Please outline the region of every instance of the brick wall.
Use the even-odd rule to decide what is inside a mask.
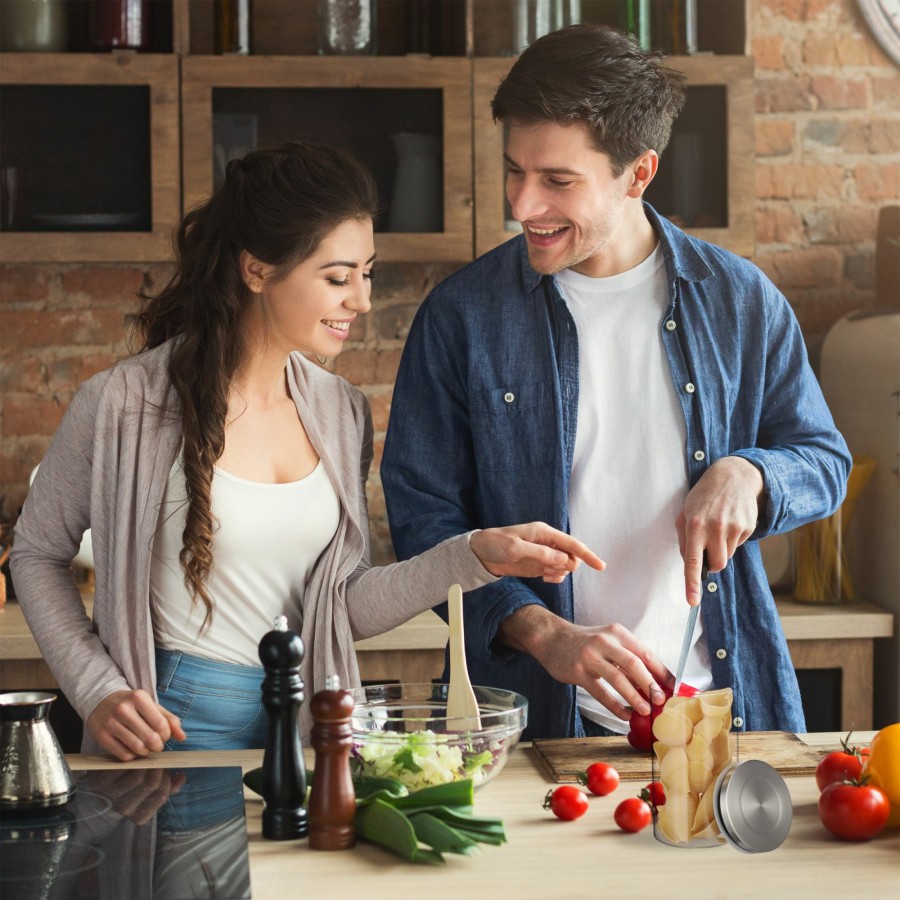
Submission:
[[[900,202],[900,73],[872,38],[853,0],[751,0],[752,51],[756,67],[756,262],[785,293],[796,312],[813,354],[830,326],[845,313],[874,303],[874,240],[878,210],[883,204]]]
[[[752,51],[756,60],[757,262],[792,301],[813,352],[830,325],[848,311],[873,304],[873,261],[875,224],[879,206],[900,199],[900,74],[870,37],[852,0],[751,0]],[[3,517],[16,513],[25,495],[29,471],[40,459],[78,383],[128,352],[125,327],[141,285],[157,285],[165,276],[166,266],[108,265],[5,265],[0,265],[0,490],[4,496]],[[455,269],[452,265],[383,264],[379,267],[372,313],[356,327],[344,353],[328,365],[367,393],[372,405],[376,434],[376,468],[390,408],[391,390],[405,336],[417,305],[432,285]],[[374,559],[383,562],[392,558],[377,467],[369,484]]]

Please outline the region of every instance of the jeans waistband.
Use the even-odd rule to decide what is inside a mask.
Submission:
[[[175,674],[192,681],[215,680],[217,675],[228,680],[229,685],[238,690],[259,691],[262,681],[265,677],[265,669],[261,666],[253,666],[224,662],[176,651],[156,647],[155,652],[158,688],[164,690],[168,689]]]

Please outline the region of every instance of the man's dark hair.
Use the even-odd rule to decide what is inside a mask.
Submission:
[[[661,154],[668,142],[673,122],[684,105],[683,75],[663,65],[662,53],[643,51],[633,37],[606,26],[582,24],[568,27],[540,38],[523,52],[499,86],[491,103],[494,120],[530,124],[550,122],[565,126],[580,124],[587,128],[595,148],[611,157],[614,174],[618,177],[630,163],[650,148]]]

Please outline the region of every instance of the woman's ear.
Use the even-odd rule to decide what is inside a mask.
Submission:
[[[257,259],[246,250],[242,250],[240,256],[240,266],[242,278],[245,284],[251,292],[258,294],[262,292],[265,283],[271,272],[273,267]]]
[[[628,197],[640,198],[655,176],[658,166],[659,158],[655,150],[647,150],[632,163],[629,168],[631,175],[631,182],[628,192]]]

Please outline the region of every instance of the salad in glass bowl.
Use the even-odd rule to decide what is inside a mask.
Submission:
[[[465,721],[449,719],[446,714],[448,684],[416,683],[368,686],[352,690],[355,706],[351,719],[352,735],[351,766],[355,774],[394,778],[412,790],[469,778],[478,789],[497,775],[518,742],[527,722],[527,700],[520,694],[502,689],[475,686],[473,690],[479,707],[479,728],[467,729]]]

